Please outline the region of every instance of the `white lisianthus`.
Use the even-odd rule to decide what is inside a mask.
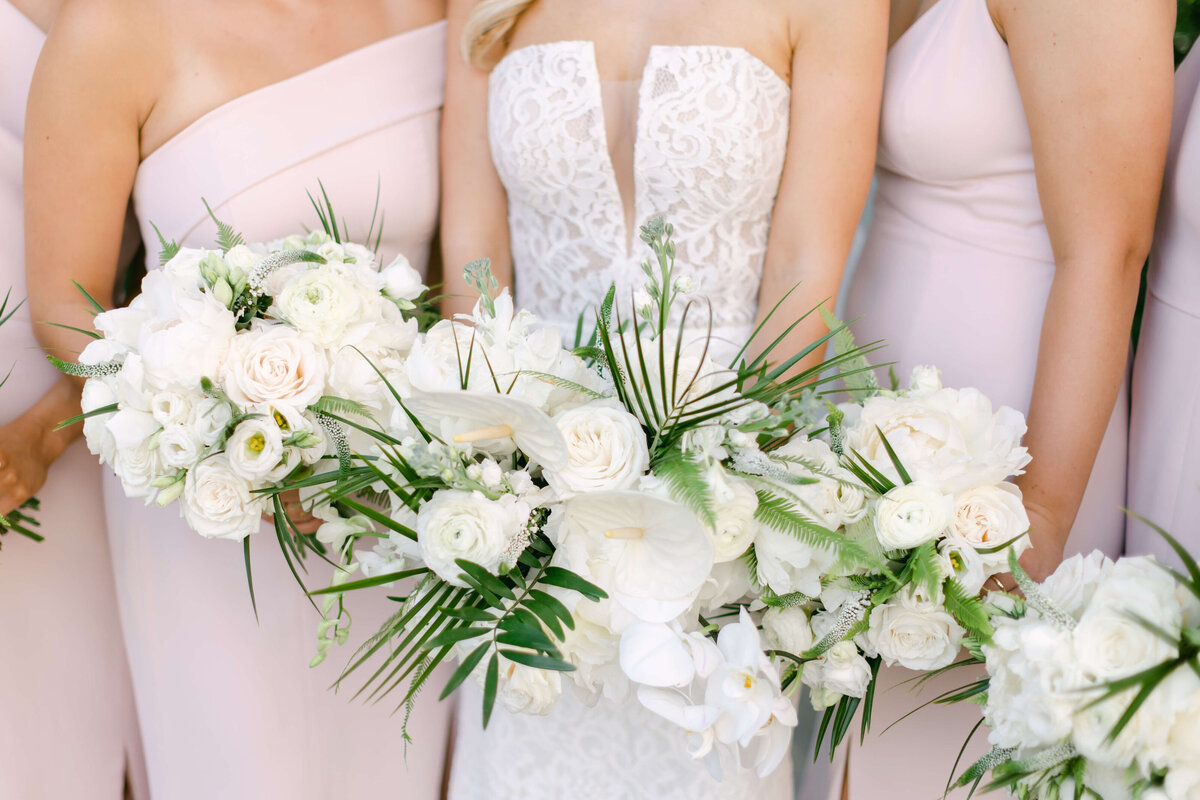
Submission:
[[[874,520],[877,539],[886,550],[909,550],[936,539],[946,531],[952,519],[953,509],[953,499],[933,486],[919,483],[913,483],[895,487],[880,499],[876,507]]]
[[[836,554],[828,549],[810,546],[793,535],[759,524],[755,539],[755,551],[758,561],[758,576],[772,591],[781,596],[796,592],[800,592],[809,597],[815,597],[821,593],[821,579],[829,570],[836,560]]]
[[[803,654],[814,645],[815,639],[808,615],[802,607],[796,606],[789,608],[768,608],[762,616],[762,630],[767,641],[775,649],[779,649],[795,655]]]
[[[638,420],[615,401],[597,400],[556,415],[553,419],[566,443],[569,459],[565,469],[544,472],[547,482],[563,499],[579,492],[627,489],[633,487],[649,468],[649,455],[645,435]]]
[[[813,707],[820,710],[836,703],[843,696],[861,698],[865,696],[872,674],[870,665],[852,641],[842,641],[834,645],[819,658],[805,665],[801,676],[802,682],[810,687]]]
[[[939,669],[952,663],[959,649],[964,632],[951,615],[938,605],[913,600],[904,593],[871,610],[866,638],[868,653],[879,655],[888,666],[898,664],[910,669],[926,671]]]
[[[339,342],[350,325],[357,321],[363,306],[357,287],[336,269],[329,267],[317,267],[306,271],[293,278],[274,299],[272,314],[311,338],[323,347],[331,347]]]
[[[256,485],[268,481],[285,455],[280,428],[272,418],[254,417],[242,421],[231,434],[225,447],[231,469],[239,476]]]
[[[882,440],[885,435],[905,469],[915,481],[932,485],[951,495],[978,485],[995,484],[1020,473],[1029,460],[1028,451],[1019,444],[1026,429],[1024,417],[1020,412],[1005,406],[994,412],[989,399],[976,389],[944,389],[911,397],[879,395],[866,400],[852,425],[847,416],[846,449],[860,454],[896,483],[900,479]]]
[[[728,474],[719,466],[714,466],[709,473],[715,517],[714,540],[714,558],[717,563],[731,561],[743,555],[754,541],[757,530],[754,516],[759,504],[757,494],[746,482]]]
[[[195,396],[170,391],[156,392],[150,399],[150,412],[158,423],[165,427],[178,424],[186,424],[190,416],[193,403]]]
[[[288,405],[305,407],[317,401],[324,393],[327,370],[326,356],[312,341],[286,325],[261,324],[236,336],[230,345],[227,357],[220,371],[221,382],[230,399],[239,406],[264,405]]]
[[[200,399],[192,406],[187,424],[202,444],[206,447],[210,447],[216,444],[225,433],[233,419],[233,410],[227,402],[211,397],[205,397]]]
[[[954,501],[953,536],[979,550],[998,547],[1011,541],[1012,545],[996,552],[979,554],[985,566],[993,572],[1007,571],[1009,548],[1019,557],[1030,545],[1028,536],[1020,537],[1029,531],[1029,520],[1022,501],[1020,490],[1014,484],[1004,482],[996,484],[974,487],[956,495]]]
[[[183,495],[183,513],[189,527],[205,538],[215,538],[241,540],[259,529],[263,504],[261,499],[252,494],[250,485],[233,471],[226,455],[218,454],[202,461],[188,472]]]
[[[947,538],[940,542],[938,548],[940,566],[944,575],[956,581],[968,596],[978,595],[982,590],[984,583],[996,570],[988,568],[973,546],[957,539]]]
[[[499,572],[502,557],[510,541],[527,523],[531,508],[511,494],[492,501],[480,493],[457,490],[441,490],[420,508],[417,518],[417,534],[424,563],[445,581],[456,586],[467,586],[460,576],[462,571],[454,561],[461,559],[476,563],[493,574]]]
[[[157,445],[163,465],[169,468],[178,469],[187,469],[193,466],[201,457],[204,449],[202,444],[192,429],[185,424],[171,424],[166,426],[158,436]]]
[[[397,255],[395,259],[380,272],[384,285],[383,291],[386,295],[394,300],[402,300],[413,301],[426,289],[420,274],[403,255]]]
[[[160,428],[150,413],[124,407],[112,415],[105,417],[105,426],[113,438],[115,453],[112,465],[122,483],[126,496],[132,498],[147,498],[154,494],[152,482],[164,472],[153,438]]]

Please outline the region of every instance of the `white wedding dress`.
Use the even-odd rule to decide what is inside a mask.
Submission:
[[[786,83],[765,64],[743,49],[707,46],[652,47],[641,83],[601,82],[591,42],[558,42],[512,50],[495,68],[490,77],[489,134],[494,162],[507,192],[517,303],[573,338],[578,315],[596,303],[614,280],[624,308],[643,277],[639,264],[650,252],[631,228],[661,214],[675,226],[678,273],[692,278],[700,294],[713,300],[713,333],[731,356],[753,329],[769,226],[786,153],[790,91]],[[511,714],[498,705],[486,730],[481,727],[479,692],[468,689],[461,696],[450,800],[741,800],[783,800],[791,797],[791,766],[786,761],[764,780],[745,769],[714,781],[701,762],[689,758],[685,732],[641,707],[633,697],[621,704],[602,701],[591,709],[575,696],[568,677],[564,696],[547,717]],[[707,330],[707,311],[688,315],[693,334]],[[584,335],[592,330],[589,310]]]

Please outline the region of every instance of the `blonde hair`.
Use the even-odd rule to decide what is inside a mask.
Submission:
[[[463,34],[462,49],[465,59],[473,66],[487,70],[498,61],[504,46],[520,16],[532,6],[536,0],[480,0],[468,17]]]

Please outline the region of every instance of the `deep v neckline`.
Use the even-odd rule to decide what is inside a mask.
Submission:
[[[790,86],[775,70],[744,47],[720,45],[651,45],[637,81],[636,100],[633,116],[632,172],[632,209],[628,209],[621,194],[608,129],[609,115],[603,101],[603,85],[594,41],[587,40],[565,40],[525,45],[511,50],[493,67],[493,73],[520,53],[559,47],[579,47],[586,51],[586,60],[588,88],[593,97],[604,155],[603,164],[605,181],[609,199],[614,205],[619,215],[620,251],[627,261],[632,259],[634,250],[633,233],[640,220],[644,196],[642,172],[638,167],[644,133],[643,129],[646,94],[651,85],[648,78],[656,67],[656,61],[663,53],[675,51],[714,51],[732,53],[744,59],[755,68],[766,72],[790,93]]]

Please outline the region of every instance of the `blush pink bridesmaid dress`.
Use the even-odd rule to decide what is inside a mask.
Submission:
[[[1147,297],[1133,378],[1129,471],[1129,509],[1167,529],[1196,555],[1200,556],[1200,357],[1196,348],[1200,340],[1200,110],[1200,49],[1194,48],[1177,72],[1172,136],[1151,259]],[[1163,540],[1143,523],[1129,519],[1127,551],[1132,554],[1152,553],[1176,566],[1180,562]]]
[[[101,468],[79,440],[55,462],[38,496],[43,504],[37,515],[45,541],[38,543],[11,532],[5,536],[0,554],[0,800],[121,799],[127,767],[136,798],[146,798],[132,691],[119,621],[102,510]],[[26,99],[33,70],[44,39],[42,31],[5,0],[0,0],[0,243],[0,297],[11,288],[10,306],[25,296],[22,193],[22,146]],[[59,377],[39,349],[26,305],[0,329],[0,377],[13,367],[12,377],[0,390],[0,424],[13,420],[36,402]]]
[[[847,297],[847,312],[859,341],[887,340],[879,358],[896,362],[896,372],[904,381],[915,365],[929,363],[941,368],[945,385],[980,388],[994,403],[1027,411],[1031,400],[1042,319],[1054,272],[1053,255],[1037,192],[1030,134],[1007,46],[995,28],[985,0],[939,0],[900,37],[888,55],[881,123],[874,219]],[[981,714],[974,704],[927,707],[884,732],[887,727],[937,695],[974,680],[959,670],[916,689],[908,682],[916,673],[886,668],[881,671],[871,730],[864,744],[855,736],[849,749],[849,797],[853,800],[934,800],[945,792],[957,754]],[[1114,556],[1122,550],[1127,398],[1121,391],[1067,547],[1067,555],[1098,548]],[[988,749],[982,728],[963,756],[960,772]],[[840,770],[832,798],[841,798]],[[965,789],[949,797],[966,798]]]
[[[162,509],[126,499],[114,477],[108,476],[105,494],[120,606],[146,747],[150,785],[155,800],[326,800],[332,798],[395,798],[433,800],[440,792],[450,710],[433,691],[421,695],[408,725],[415,741],[406,746],[402,738],[403,711],[392,717],[392,697],[373,707],[349,700],[362,678],[356,675],[341,693],[328,689],[354,648],[335,649],[318,669],[307,667],[315,653],[318,614],[301,593],[267,529],[253,537],[251,549],[259,623],[251,609],[240,542],[206,540],[186,528],[176,507]],[[297,76],[244,95],[206,114],[143,160],[134,187],[136,211],[147,243],[157,241],[151,222],[169,238],[189,246],[213,246],[216,232],[200,198],[250,241],[269,240],[319,224],[305,192],[323,183],[338,213],[361,239],[371,221],[378,186],[385,220],[381,258],[404,253],[419,270],[426,268],[438,210],[438,129],[443,98],[446,23],[437,23],[377,42]],[[396,606],[380,595],[363,595],[348,604],[354,615],[351,643],[372,634]],[[328,584],[331,567],[310,556],[307,583],[314,589]]]

